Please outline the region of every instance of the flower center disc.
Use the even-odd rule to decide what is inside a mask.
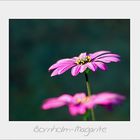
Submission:
[[[80,103],[84,103],[89,102],[90,98],[91,97],[86,96],[88,97],[81,98],[83,99],[79,98],[75,101],[79,104]]]
[[[76,61],[76,64],[78,64],[82,65],[91,61],[91,60],[90,56],[86,56],[85,58],[79,59]]]

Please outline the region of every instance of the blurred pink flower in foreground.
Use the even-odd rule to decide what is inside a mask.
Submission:
[[[107,67],[105,63],[116,62],[120,61],[119,57],[121,57],[117,54],[114,54],[109,51],[99,51],[94,53],[88,54],[85,52],[86,53],[82,53],[77,57],[62,59],[58,61],[49,68],[49,70],[54,70],[51,75],[52,76],[54,76],[62,74],[71,68],[72,68],[71,72],[72,76],[75,76],[79,74],[80,73],[82,73],[88,68],[94,72],[99,68],[104,71],[107,70]]]
[[[66,94],[62,95],[59,97],[46,99],[42,105],[42,109],[45,110],[51,109],[53,108],[57,108],[66,105],[68,106],[70,114],[73,116],[80,114],[82,114],[81,115],[86,113],[87,109],[91,109],[95,107],[97,105],[101,105],[105,107],[107,107],[107,106],[121,103],[125,98],[124,96],[115,93],[107,92],[103,92],[95,95],[90,96],[86,96],[86,94],[84,93],[76,93],[74,96]]]

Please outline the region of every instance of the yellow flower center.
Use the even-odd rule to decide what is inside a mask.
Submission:
[[[81,59],[77,59],[76,64],[78,64],[82,65],[86,63],[91,61],[91,57],[90,56],[86,56],[86,57]]]
[[[79,105],[79,103],[84,103],[89,102],[90,98],[91,97],[86,96],[88,97],[81,98],[77,98],[76,101]]]

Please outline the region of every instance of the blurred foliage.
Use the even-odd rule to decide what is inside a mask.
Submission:
[[[92,89],[93,93],[96,93],[104,91],[110,91],[119,93],[127,97],[123,104],[114,107],[113,111],[109,111],[99,106],[95,108],[96,120],[107,121],[130,121],[130,19],[45,19],[9,19],[9,41],[10,39],[9,48],[9,96],[9,120],[14,121],[67,121],[82,120],[82,116],[72,117],[69,113],[67,107],[43,111],[40,107],[44,99],[61,95],[63,93],[67,93],[72,94],[86,90],[84,75],[82,74],[75,77],[72,77],[69,71],[60,76],[50,77],[51,72],[48,72],[48,68],[59,59],[76,56],[83,52],[93,53],[93,52],[101,50],[109,50],[120,55],[121,57],[121,62],[108,64],[109,69],[105,72],[99,70],[94,73],[90,73],[90,81],[92,84]]]

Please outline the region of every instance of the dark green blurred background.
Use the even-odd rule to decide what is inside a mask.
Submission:
[[[50,77],[50,73],[48,72],[48,68],[59,59],[76,56],[85,51],[91,53],[102,50],[109,50],[120,55],[121,59],[121,63],[112,63],[108,64],[109,69],[105,72],[99,70],[94,73],[90,73],[90,81],[92,84],[92,89],[93,93],[96,93],[104,91],[108,91],[117,92],[127,97],[123,104],[114,107],[113,111],[109,111],[99,106],[95,109],[96,121],[129,121],[130,119],[130,19],[89,19],[91,20],[83,19],[37,19],[9,19],[9,26],[10,39],[9,48],[9,88],[9,121],[64,121],[81,120],[83,116],[71,117],[66,107],[45,111],[41,110],[40,107],[44,99],[61,95],[63,93],[73,94],[77,92],[86,91],[84,75],[82,74],[75,77],[72,77],[69,71],[60,76]]]

